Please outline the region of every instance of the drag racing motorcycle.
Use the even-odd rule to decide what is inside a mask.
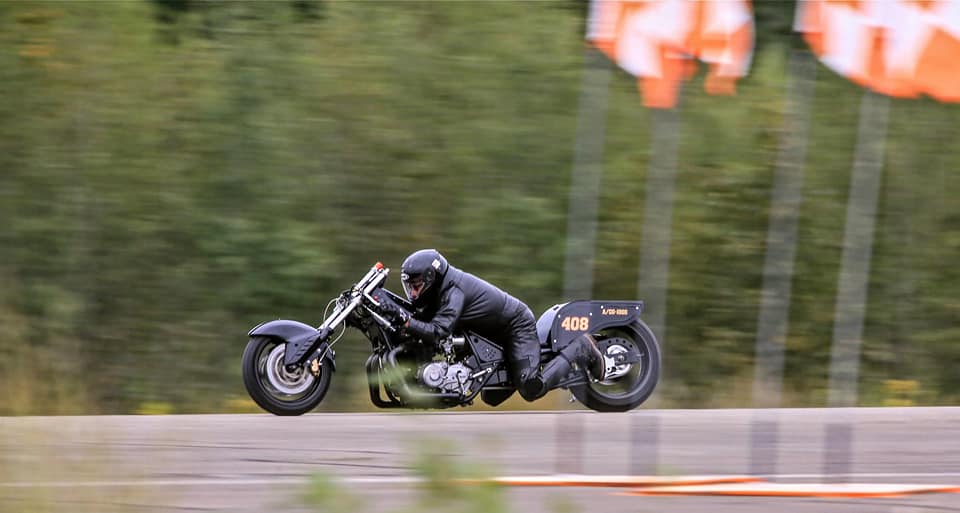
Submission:
[[[336,367],[334,346],[349,326],[361,331],[371,343],[372,351],[365,364],[371,403],[382,408],[445,408],[471,405],[477,396],[495,407],[516,390],[510,376],[504,341],[488,340],[472,332],[456,332],[435,344],[425,344],[394,328],[376,297],[386,294],[409,312],[414,311],[410,302],[383,287],[390,271],[378,262],[362,279],[328,303],[323,322],[317,327],[292,320],[272,320],[252,328],[242,359],[243,382],[252,399],[265,410],[277,415],[300,415],[316,408],[326,394]],[[645,401],[654,390],[660,374],[660,350],[654,334],[640,318],[643,301],[608,301],[583,300],[554,305],[541,315],[536,325],[541,347],[541,362],[557,357],[561,349],[585,332],[593,335],[606,363],[604,381],[593,380],[586,369],[575,367],[556,387],[570,390],[575,398],[592,410],[610,412],[631,410]]]

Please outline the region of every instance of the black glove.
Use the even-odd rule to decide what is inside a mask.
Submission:
[[[372,295],[380,304],[380,309],[387,318],[392,324],[394,328],[399,329],[405,326],[410,317],[410,313],[405,309],[394,301],[390,295],[381,290],[377,290]]]

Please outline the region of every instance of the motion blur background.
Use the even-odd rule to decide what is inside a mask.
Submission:
[[[0,414],[254,411],[241,384],[239,359],[251,326],[278,316],[318,324],[326,302],[380,261],[395,270],[410,251],[435,246],[456,266],[490,280],[528,303],[536,314],[566,298],[569,273],[590,273],[593,298],[643,299],[644,211],[656,122],[641,100],[634,77],[610,66],[601,126],[580,128],[585,77],[601,58],[584,40],[589,4],[582,0],[478,2],[367,2],[304,0],[221,2],[178,0],[42,2],[0,1],[0,390]],[[658,390],[660,408],[750,406],[774,172],[786,122],[790,55],[808,48],[794,29],[794,2],[754,1],[755,39],[752,63],[735,96],[707,96],[702,71],[682,86],[674,133],[678,139],[665,312],[663,318],[664,377]],[[890,101],[871,261],[860,360],[858,405],[957,403],[960,380],[960,269],[960,179],[953,168],[960,159],[960,109],[921,98]],[[785,345],[782,406],[825,406],[846,215],[864,89],[818,64],[808,113],[810,117]],[[567,265],[572,176],[577,149],[590,134],[600,134],[602,162],[593,259],[585,266]],[[350,331],[338,345],[338,370],[322,411],[369,409],[362,369],[368,342]]]

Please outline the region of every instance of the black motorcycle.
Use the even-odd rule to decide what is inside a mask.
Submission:
[[[318,328],[292,320],[275,320],[263,323],[253,328],[242,358],[243,382],[252,399],[264,409],[277,415],[300,415],[314,409],[325,396],[336,368],[334,346],[348,326],[359,329],[372,343],[372,352],[366,362],[370,398],[374,405],[383,408],[445,408],[470,405],[479,394],[487,404],[498,405],[516,389],[510,378],[503,341],[488,340],[472,332],[455,333],[436,344],[425,344],[394,328],[375,297],[386,293],[397,303],[413,313],[412,304],[383,287],[390,270],[378,262],[361,280],[328,303],[333,309]],[[654,334],[639,317],[643,306],[642,301],[599,301],[584,300],[555,305],[542,314],[536,324],[543,363],[558,356],[559,351],[582,333],[589,332],[594,336],[606,362],[606,373],[603,381],[592,380],[586,369],[575,367],[556,387],[570,390],[576,399],[591,409],[608,412],[630,410],[644,402],[654,390],[660,374],[660,350]]]

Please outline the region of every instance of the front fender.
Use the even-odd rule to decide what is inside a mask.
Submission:
[[[269,336],[281,338],[288,341],[298,336],[304,336],[316,332],[316,328],[298,321],[282,319],[278,319],[261,323],[249,331],[248,336]]]
[[[331,331],[330,329],[321,331],[311,326],[301,322],[292,320],[279,319],[261,323],[249,331],[248,336],[264,336],[278,338],[286,342],[286,350],[284,358],[284,365],[301,364],[306,361],[326,353],[326,359],[331,363],[331,368],[335,369],[335,356],[332,350],[328,351],[328,345],[326,341]]]

